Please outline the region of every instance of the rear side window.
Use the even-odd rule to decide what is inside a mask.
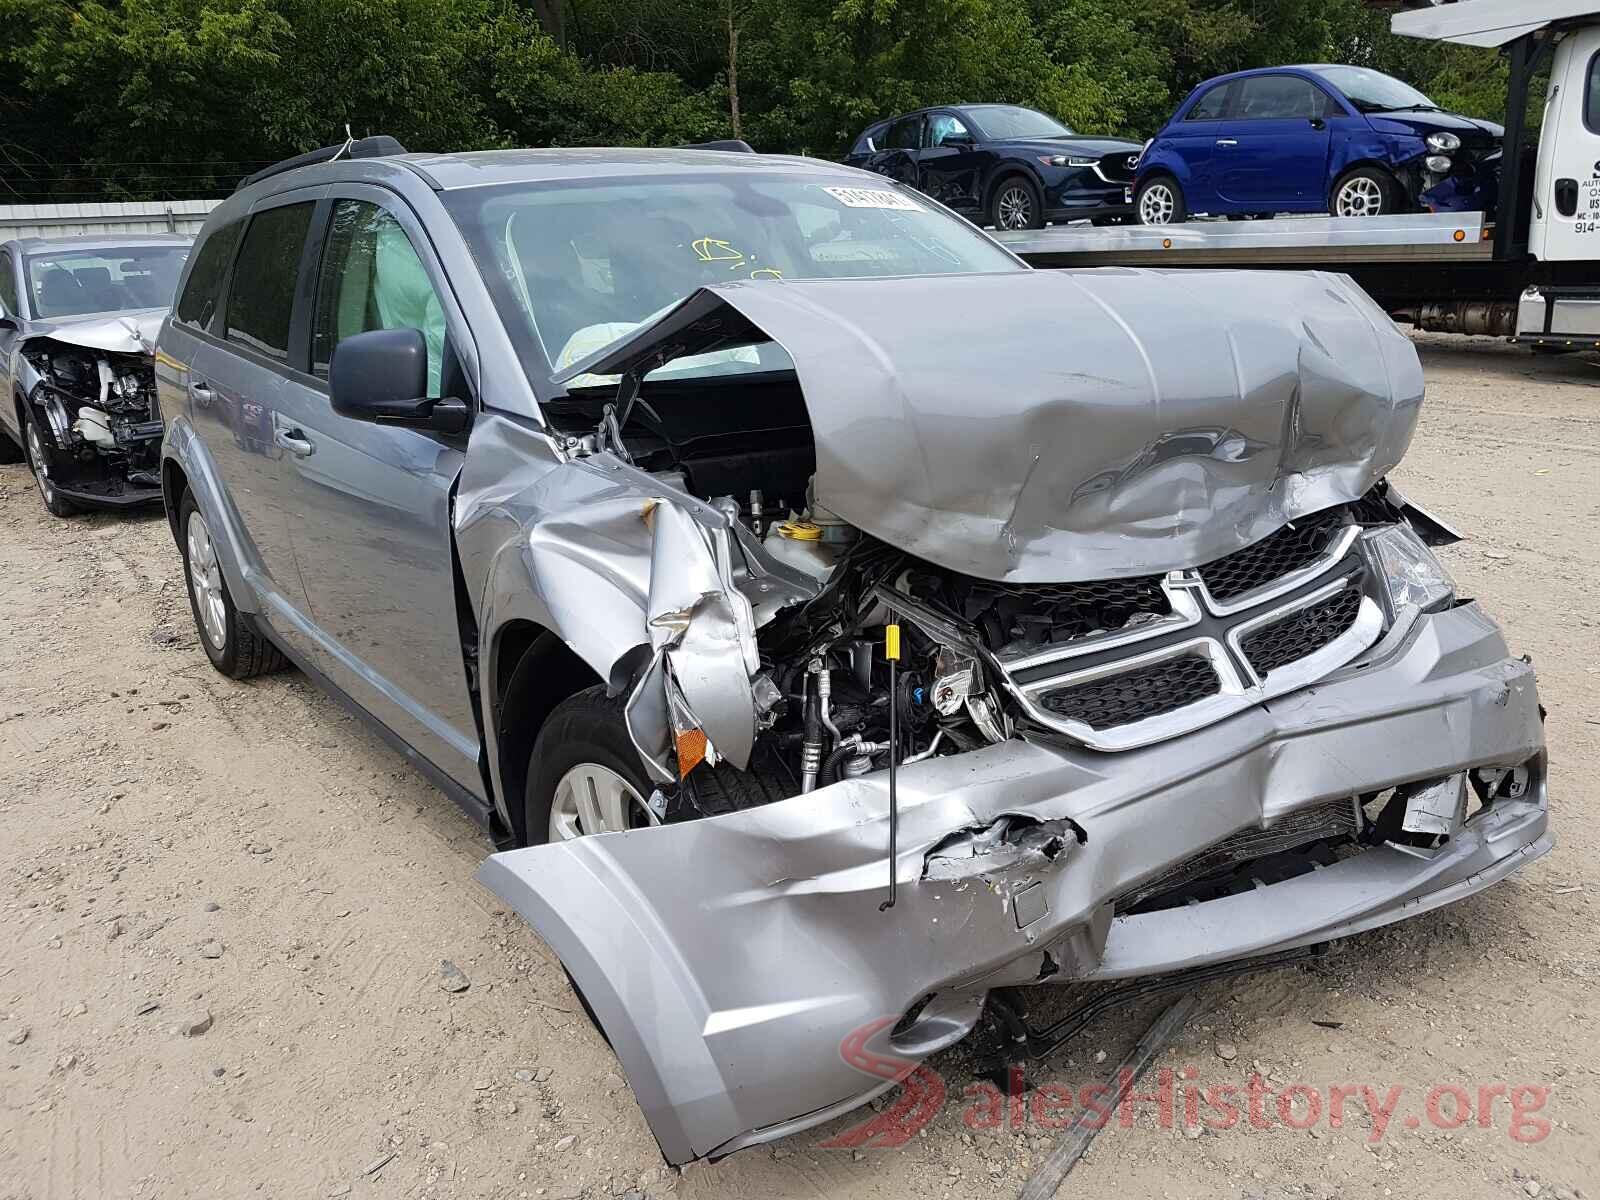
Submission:
[[[13,260],[9,254],[0,252],[0,311],[9,316],[20,316],[17,304],[17,280]]]
[[[238,242],[243,222],[236,221],[217,229],[207,236],[196,253],[194,263],[175,307],[177,321],[202,329],[208,328],[216,308],[226,271]]]
[[[898,120],[891,125],[885,139],[887,148],[900,149],[915,149],[919,147],[922,120],[921,115]]]
[[[1227,96],[1232,84],[1223,84],[1213,88],[1202,96],[1187,114],[1186,120],[1201,121],[1222,119],[1226,106]]]
[[[252,217],[240,249],[227,302],[226,338],[273,359],[286,362],[297,272],[312,213],[311,201],[265,210]]]
[[[334,347],[344,338],[369,330],[411,328],[422,330],[428,347],[429,397],[439,398],[445,322],[439,298],[413,245],[395,217],[376,205],[357,200],[340,200],[335,206],[319,273],[312,345],[313,372],[326,379]]]

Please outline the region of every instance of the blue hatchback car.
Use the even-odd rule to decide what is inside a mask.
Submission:
[[[1211,79],[1195,89],[1145,148],[1136,175],[1136,213],[1142,224],[1175,223],[1199,213],[1240,217],[1292,212],[1329,212],[1338,216],[1365,216],[1412,210],[1454,211],[1483,208],[1495,193],[1503,127],[1443,110],[1415,88],[1378,71],[1345,65],[1304,65],[1243,72]]]

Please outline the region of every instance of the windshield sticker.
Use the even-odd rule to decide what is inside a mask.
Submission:
[[[821,189],[848,207],[920,212],[922,208],[900,192],[895,191],[850,187],[826,186]]]

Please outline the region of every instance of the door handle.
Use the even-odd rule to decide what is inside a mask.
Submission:
[[[1320,131],[1326,129],[1326,121],[1321,118],[1310,118],[1310,125],[1313,130]]]
[[[1579,186],[1576,179],[1568,178],[1563,178],[1556,181],[1554,192],[1557,211],[1564,217],[1572,217],[1576,215],[1579,197]]]
[[[275,432],[275,441],[281,447],[289,451],[298,457],[308,457],[314,453],[314,445],[299,428],[291,428],[286,430],[280,429]]]
[[[1218,139],[1216,143],[1217,146],[1235,146],[1238,144],[1237,139],[1226,138],[1224,139]]]

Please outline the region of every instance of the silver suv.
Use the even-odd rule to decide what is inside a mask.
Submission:
[[[1162,986],[1293,960],[1321,944],[1471,895],[1549,849],[1543,739],[1534,675],[1428,549],[1451,534],[1386,481],[1415,430],[1424,382],[1413,347],[1346,277],[1287,273],[1035,272],[930,200],[876,177],[822,162],[708,150],[579,150],[422,156],[358,144],[255,180],[211,214],[159,340],[164,492],[206,654],[235,678],[295,663],[351,706],[486,826],[500,847],[480,875],[554,947],[617,1054],[668,1160],[720,1155],[830,1119],[886,1090],[914,1063],[996,1018],[1015,1049],[1048,1053],[1061,1031],[1030,1027],[1012,988],[1155,975]]]

